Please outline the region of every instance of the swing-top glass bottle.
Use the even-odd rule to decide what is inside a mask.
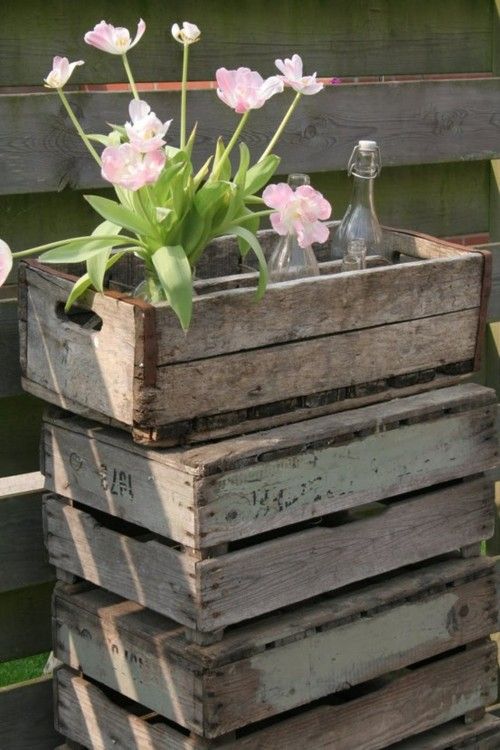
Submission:
[[[361,140],[354,148],[348,163],[348,174],[353,177],[354,181],[351,201],[343,218],[333,236],[330,256],[332,260],[343,259],[348,253],[349,245],[352,241],[361,240],[366,244],[366,256],[380,256],[387,262],[392,262],[392,254],[384,248],[382,232],[375,209],[374,198],[374,182],[381,170],[381,161],[379,148],[375,141]]]

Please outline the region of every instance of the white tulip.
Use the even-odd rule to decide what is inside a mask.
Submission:
[[[178,23],[173,24],[171,31],[173,38],[182,44],[192,44],[200,40],[201,33],[200,29],[194,24],[184,21],[181,28]]]

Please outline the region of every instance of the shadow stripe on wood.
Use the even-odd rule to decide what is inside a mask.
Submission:
[[[277,152],[282,158],[281,171],[319,172],[345,168],[354,143],[368,133],[379,142],[385,165],[429,163],[463,159],[482,160],[500,156],[496,107],[500,86],[499,77],[469,80],[451,80],[357,84],[329,88],[318,97],[306,97],[282,137]],[[0,135],[5,142],[1,193],[40,192],[59,190],[65,186],[88,188],[103,185],[98,168],[85,151],[56,94],[6,95],[0,98]],[[203,124],[203,136],[196,151],[196,160],[202,163],[212,151],[218,135],[228,138],[235,129],[235,115],[218,100],[215,91],[195,91],[190,95],[190,116]],[[107,122],[123,122],[127,116],[129,94],[103,93],[85,94],[70,94],[71,103],[88,132],[100,132]],[[244,137],[255,157],[265,148],[290,99],[273,97],[265,109],[254,112]],[[174,117],[169,141],[174,142],[178,139],[179,101],[177,94],[148,92],[147,99],[160,118]],[[34,172],[39,178],[33,182]]]

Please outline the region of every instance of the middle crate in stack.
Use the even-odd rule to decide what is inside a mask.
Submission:
[[[126,434],[56,410],[46,417],[43,436],[44,471],[50,495],[45,500],[45,527],[50,560],[58,569],[91,583],[80,591],[58,587],[54,605],[54,646],[56,655],[69,667],[133,700],[200,737],[224,739],[231,732],[306,705],[349,687],[443,654],[446,659],[430,669],[451,702],[437,712],[431,706],[417,727],[409,719],[389,736],[394,742],[483,706],[494,699],[495,659],[491,645],[481,645],[481,679],[463,655],[447,653],[483,639],[496,629],[497,613],[491,564],[479,556],[479,543],[493,533],[492,484],[481,474],[497,465],[496,398],[492,390],[469,383],[196,447],[151,450],[134,444]],[[467,688],[447,677],[447,658],[456,659]],[[61,674],[60,694],[67,697],[76,686],[70,672]],[[86,735],[59,727],[67,736],[84,743]],[[346,737],[352,736],[352,719],[346,708]],[[412,702],[420,690],[417,676],[411,684]],[[383,691],[375,703],[387,700]]]

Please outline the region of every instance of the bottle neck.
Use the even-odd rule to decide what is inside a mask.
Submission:
[[[366,207],[373,211],[375,210],[374,205],[374,178],[362,178],[358,176],[354,176],[352,203]]]

